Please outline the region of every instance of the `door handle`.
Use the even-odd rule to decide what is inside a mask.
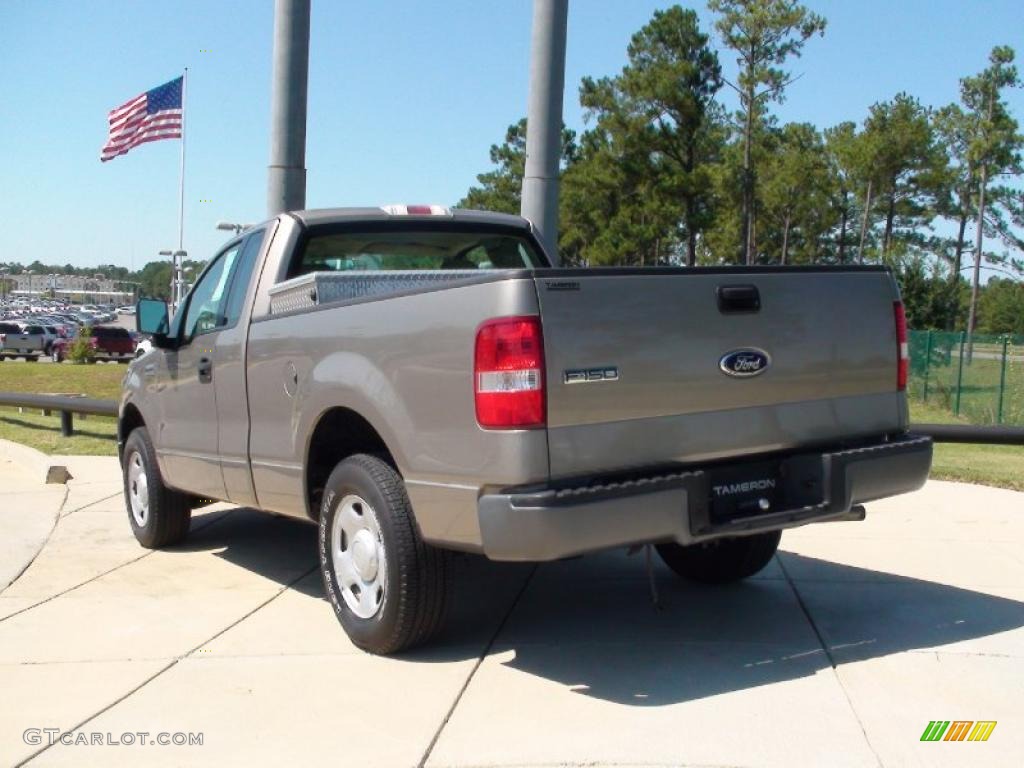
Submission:
[[[722,314],[743,313],[757,313],[761,307],[759,291],[756,285],[742,284],[744,285],[720,285],[717,289],[718,309]]]
[[[213,363],[211,359],[207,357],[203,357],[199,359],[197,368],[199,381],[203,383],[208,383],[212,381],[212,375]]]

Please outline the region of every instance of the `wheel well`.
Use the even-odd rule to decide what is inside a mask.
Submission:
[[[339,407],[327,411],[321,415],[310,440],[305,469],[305,480],[307,512],[310,518],[316,520],[319,514],[320,498],[329,475],[342,460],[354,454],[363,453],[375,455],[395,466],[395,462],[383,439],[368,421],[351,409]]]
[[[133,430],[145,424],[143,419],[141,413],[135,405],[129,403],[125,406],[118,425],[118,444],[119,454],[121,453],[125,442]]]

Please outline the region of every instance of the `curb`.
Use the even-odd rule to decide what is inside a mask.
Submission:
[[[73,478],[65,465],[56,461],[51,457],[33,448],[8,440],[0,439],[0,456],[22,466],[28,470],[33,478],[45,484],[65,484]]]

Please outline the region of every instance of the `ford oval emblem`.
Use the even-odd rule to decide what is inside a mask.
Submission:
[[[745,378],[759,375],[767,369],[770,363],[769,355],[764,351],[753,348],[743,348],[730,351],[721,357],[719,364],[721,371],[729,376]]]

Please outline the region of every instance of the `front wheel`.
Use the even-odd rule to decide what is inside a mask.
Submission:
[[[777,550],[781,537],[781,530],[745,536],[722,538],[687,546],[671,543],[655,545],[660,557],[676,574],[684,578],[702,583],[719,584],[734,582],[752,576],[767,566]]]
[[[447,604],[448,554],[421,541],[402,479],[394,468],[376,456],[358,454],[345,459],[333,470],[325,486],[319,520],[319,560],[325,591],[342,627],[355,645],[374,654],[392,654],[425,642],[441,629]]]
[[[125,444],[123,459],[123,472],[124,492],[129,520],[133,533],[140,544],[146,548],[155,549],[175,544],[184,539],[189,532],[191,512],[190,497],[167,487],[162,480],[156,460],[156,454],[145,427],[139,427],[132,431]]]

